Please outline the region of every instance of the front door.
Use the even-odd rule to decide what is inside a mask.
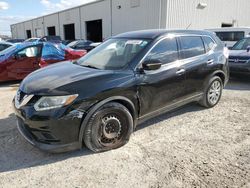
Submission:
[[[8,74],[8,78],[11,79],[19,80],[24,78],[30,73],[34,71],[39,68],[39,64],[41,53],[42,46],[41,45],[38,45],[34,46],[30,46],[22,49],[16,52],[9,60],[7,70]]]
[[[138,88],[141,101],[141,111],[140,116],[149,115],[162,109],[167,106],[175,103],[185,96],[185,88],[184,84],[185,80],[185,72],[182,66],[180,66],[178,58],[178,51],[177,42],[175,38],[167,38],[162,40],[150,51],[145,60],[152,60],[156,59],[161,61],[162,65],[160,69],[151,71],[145,71],[137,75],[139,85]]]

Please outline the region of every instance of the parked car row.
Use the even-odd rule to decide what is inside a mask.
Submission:
[[[34,43],[30,42],[21,43],[16,45],[12,45],[12,46],[0,52],[0,82],[12,80],[20,80],[24,79],[27,75],[36,70],[42,67],[44,67],[53,63],[59,62],[67,60],[74,60],[78,59],[83,56],[88,52],[84,50],[75,50],[68,47],[60,43],[56,44],[57,43],[45,42],[36,42]]]
[[[91,41],[83,40],[79,40],[73,41],[69,44],[67,46],[62,43],[60,36],[45,36],[41,38],[31,38],[26,40],[18,39],[11,39],[10,42],[0,42],[0,82],[12,80],[20,80],[26,77],[30,73],[38,69],[38,68],[42,68],[48,65],[59,62],[67,60],[74,60],[78,59],[83,56],[88,52],[100,44],[101,43],[94,43]]]

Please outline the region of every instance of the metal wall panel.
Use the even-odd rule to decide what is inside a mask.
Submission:
[[[27,21],[25,22],[24,23],[24,28],[25,36],[25,40],[27,38],[26,31],[27,30],[31,30],[31,35],[33,35],[33,32],[32,21]]]
[[[75,38],[77,39],[81,39],[80,18],[79,20],[80,16],[79,8],[73,8],[75,9],[71,9],[63,11],[59,13],[60,27],[60,37],[61,35],[62,39],[65,39],[64,34],[64,25],[69,24],[74,24],[75,28]]]
[[[167,9],[167,23],[166,21],[167,28],[182,28],[199,29],[216,28],[221,27],[221,23],[234,23],[234,26],[250,26],[250,18],[249,20],[250,12],[250,0],[168,0]],[[197,8],[198,3],[204,3],[208,6],[202,9]]]
[[[38,18],[32,20],[34,37],[41,37],[45,35],[44,26],[44,18],[42,17]]]
[[[137,2],[133,2],[136,0],[112,0],[112,35],[118,34],[123,32],[136,30],[149,29],[154,29],[165,28],[165,23],[166,23],[165,19],[166,17],[161,15],[163,14],[161,13],[165,13],[166,8],[164,9],[160,9],[161,5],[166,7],[166,0],[137,0]]]
[[[98,3],[91,4],[86,6],[82,6],[80,9],[80,13],[81,15],[80,19],[81,23],[81,28],[82,38],[85,39],[86,39],[86,21],[90,21],[102,19],[102,28],[103,38],[105,39],[111,36],[111,1],[109,0],[105,0],[107,1],[102,1]]]
[[[57,12],[56,14],[48,15],[49,16],[44,16],[44,23],[45,35],[48,35],[48,31],[47,29],[48,27],[52,27],[54,26],[56,31],[56,35],[60,35],[59,20],[59,15]]]

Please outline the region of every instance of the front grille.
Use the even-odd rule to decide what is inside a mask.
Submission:
[[[240,63],[244,64],[248,62],[250,59],[250,57],[244,57],[230,56],[229,59],[229,63]]]
[[[25,95],[26,95],[23,91],[19,90],[18,90],[16,95],[16,99],[18,103],[21,103]]]

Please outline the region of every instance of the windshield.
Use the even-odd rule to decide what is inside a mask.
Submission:
[[[14,44],[13,46],[11,46],[0,52],[0,56],[6,55],[7,54],[13,51],[17,48]]]
[[[71,42],[68,44],[66,45],[70,47],[71,47],[78,43],[78,41],[75,41]]]
[[[246,38],[244,39],[243,39],[237,42],[232,48],[232,50],[247,50],[248,47],[250,47],[250,38]]]
[[[78,64],[99,69],[108,70],[116,70],[124,68],[127,65],[131,62],[136,55],[138,55],[141,50],[145,48],[150,41],[149,40],[139,39],[110,39],[105,42],[90,52],[79,60],[78,59]]]

